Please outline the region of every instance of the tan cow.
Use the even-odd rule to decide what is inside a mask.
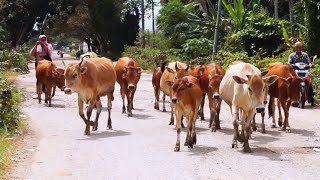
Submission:
[[[167,84],[172,87],[173,90],[171,98],[173,103],[175,104],[176,128],[177,132],[177,138],[175,147],[174,151],[180,151],[180,134],[182,126],[181,125],[181,121],[182,117],[187,117],[187,135],[185,145],[189,148],[193,148],[193,144],[196,144],[196,137],[195,124],[198,112],[202,97],[202,92],[198,83],[198,79],[192,76],[186,76],[175,81],[176,82],[170,81],[166,81]]]
[[[220,122],[219,118],[221,103],[222,100],[219,95],[219,89],[220,83],[225,73],[225,72],[220,65],[213,63],[205,66],[203,72],[201,76],[196,76],[195,73],[193,75],[197,77],[199,79],[200,85],[202,92],[202,100],[199,112],[199,114],[202,120],[204,120],[204,110],[205,98],[206,94],[208,95],[210,114],[210,120],[209,127],[212,131],[216,131],[216,129],[220,129]],[[194,72],[197,72],[198,67],[194,67]]]
[[[187,75],[191,74],[191,71],[189,71],[189,65],[186,64],[178,61],[176,62],[170,62],[163,73],[160,80],[160,88],[162,92],[163,90],[163,109],[164,113],[166,111],[165,104],[165,97],[166,95],[170,97],[170,98],[172,102],[172,87],[168,85],[167,81],[172,81],[172,83],[175,79],[179,79]],[[174,125],[174,119],[173,115],[174,111],[174,105],[175,104],[171,103],[171,117],[169,125]]]
[[[268,107],[270,116],[272,116],[272,128],[276,128],[275,119],[275,104],[274,102],[275,98],[278,98],[278,105],[279,119],[278,123],[281,128],[282,124],[281,106],[283,110],[285,118],[284,120],[283,129],[287,131],[287,132],[291,132],[289,121],[289,111],[291,104],[295,107],[299,106],[300,95],[301,83],[303,80],[299,77],[297,75],[291,65],[278,62],[274,63],[268,65],[267,69],[269,71],[267,75],[275,75],[280,76],[276,83],[272,84],[269,89],[269,93],[270,97],[269,105]]]
[[[41,103],[41,95],[43,91],[43,86],[46,88],[44,89],[45,95],[45,103],[49,103],[50,108],[52,104],[51,100],[54,95],[55,91],[55,87],[57,86],[63,91],[65,87],[64,69],[60,68],[57,68],[55,64],[53,62],[45,60],[42,60],[38,62],[38,63],[36,71],[37,85],[38,102]]]
[[[116,73],[117,77],[116,79],[120,86],[120,91],[123,102],[122,113],[126,113],[125,102],[125,95],[127,98],[127,108],[128,116],[130,117],[132,116],[133,102],[134,95],[137,88],[137,83],[139,82],[141,74],[142,73],[141,68],[138,63],[131,58],[127,57],[123,57],[121,58],[120,58],[115,66]]]
[[[229,105],[232,112],[233,123],[234,129],[234,135],[232,144],[232,148],[237,147],[237,141],[244,142],[244,152],[251,152],[250,146],[248,141],[250,133],[251,122],[255,113],[259,113],[264,112],[264,93],[266,85],[269,85],[276,81],[279,78],[277,76],[263,77],[267,72],[262,73],[259,69],[252,65],[247,63],[241,62],[233,65],[230,65],[226,73],[221,82],[219,90],[221,98]],[[238,123],[239,116],[241,123],[241,133],[239,136]]]
[[[78,93],[78,102],[79,114],[81,118],[82,118],[86,125],[84,133],[86,135],[90,135],[90,125],[93,126],[92,130],[95,131],[98,129],[98,121],[102,106],[100,97],[107,95],[108,99],[108,128],[112,130],[111,114],[111,110],[112,102],[114,98],[113,94],[115,86],[116,76],[115,70],[113,64],[111,60],[106,58],[82,58],[80,63],[72,63],[67,65],[65,73],[66,81],[66,87],[64,92],[67,94]],[[90,121],[92,110],[95,105],[97,109],[95,121]],[[86,112],[87,118],[85,116],[83,110],[84,102],[88,102],[89,106]]]

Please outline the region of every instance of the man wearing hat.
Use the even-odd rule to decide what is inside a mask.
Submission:
[[[35,67],[37,67],[38,61],[45,60],[43,59],[51,61],[53,60],[51,58],[53,49],[52,45],[47,42],[47,37],[44,35],[40,35],[38,39],[38,40],[35,45],[32,49],[31,51],[31,55],[35,57]]]

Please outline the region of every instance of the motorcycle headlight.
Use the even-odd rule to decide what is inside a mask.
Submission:
[[[301,82],[301,86],[305,86],[305,82]]]

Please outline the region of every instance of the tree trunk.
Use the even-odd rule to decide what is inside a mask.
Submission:
[[[293,37],[295,37],[294,26],[294,19],[293,15],[294,16],[293,1],[294,0],[288,0],[289,8],[290,21],[290,25],[291,35]]]
[[[279,15],[278,11],[279,7],[279,3],[278,0],[274,0],[274,20],[278,20],[279,19]]]
[[[154,21],[155,23],[154,18],[155,20],[154,15],[154,0],[151,1],[152,5],[151,3],[152,7],[152,26],[153,38],[155,35],[155,25]]]
[[[307,27],[308,31],[307,36],[307,51],[309,54],[310,55],[317,55],[319,58],[320,54],[320,48],[319,50],[320,44],[320,40],[319,42],[320,36],[320,20],[317,18],[320,14],[317,4],[311,1],[306,1],[306,11]]]
[[[141,0],[141,17],[142,31],[142,47],[145,48],[145,43],[146,45],[145,41],[145,37],[144,33],[145,29],[145,24],[144,20],[145,12],[144,4],[144,0]]]

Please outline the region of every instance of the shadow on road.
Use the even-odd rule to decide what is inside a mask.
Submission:
[[[190,152],[189,156],[198,156],[205,155],[214,151],[217,151],[218,149],[219,148],[206,146],[200,145],[196,145],[192,148],[189,148],[188,151]]]
[[[251,147],[252,153],[245,153],[242,151],[242,147],[238,149],[241,149],[241,153],[248,155],[257,156],[263,156],[268,158],[272,161],[286,161],[286,160],[281,158],[281,156],[282,154],[265,147]]]
[[[294,134],[298,134],[303,136],[310,137],[315,135],[315,132],[313,131],[311,131],[303,129],[291,129],[291,133]]]
[[[62,104],[52,104],[50,108],[65,108],[66,106]],[[45,106],[50,107],[48,105]]]
[[[91,135],[89,136],[84,136],[87,138],[80,139],[75,139],[77,140],[81,140],[79,141],[86,140],[95,140],[103,138],[117,137],[120,136],[127,136],[131,134],[132,133],[120,130],[111,130],[113,131],[109,131],[93,132],[91,130]]]

